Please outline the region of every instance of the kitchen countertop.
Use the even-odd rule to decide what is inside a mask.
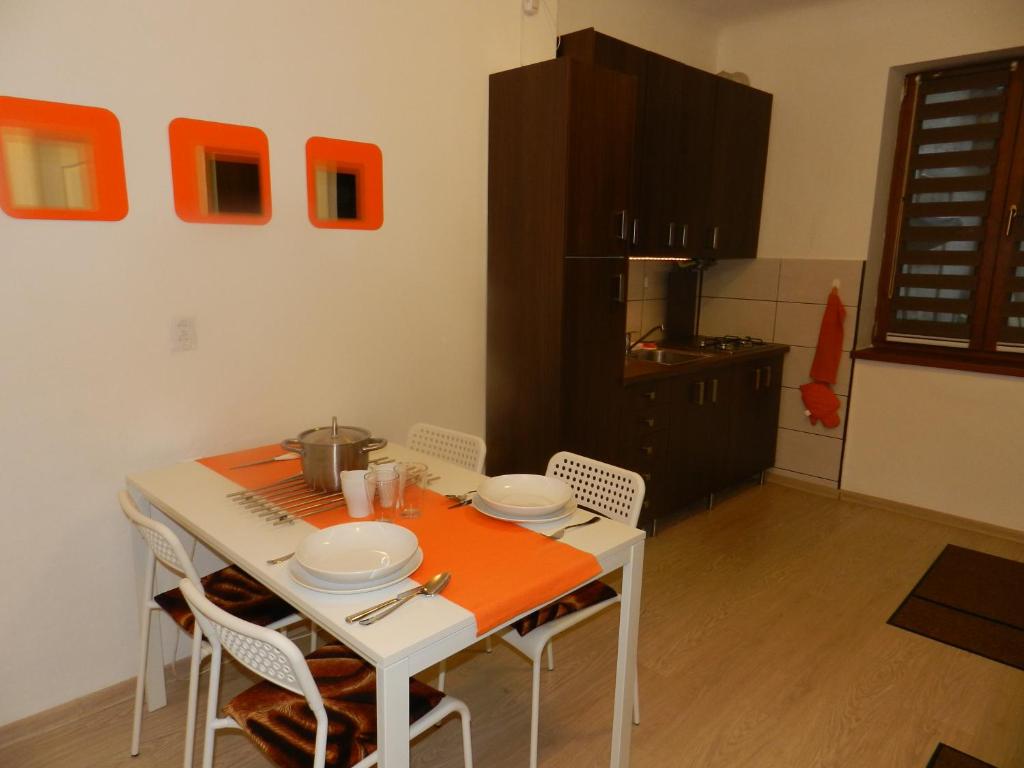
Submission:
[[[675,365],[667,365],[629,357],[625,358],[623,380],[624,386],[643,381],[671,378],[688,374],[694,371],[729,364],[750,358],[765,357],[781,352],[786,352],[791,348],[787,345],[768,343],[727,352],[709,352],[698,358]],[[694,352],[692,347],[666,343],[658,345],[660,348]]]

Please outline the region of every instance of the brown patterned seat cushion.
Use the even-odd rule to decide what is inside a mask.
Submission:
[[[294,608],[271,592],[237,566],[232,565],[201,578],[206,596],[217,606],[237,617],[261,626],[266,626],[295,613]],[[189,608],[180,589],[176,588],[153,597],[155,601],[178,625],[191,635],[194,625],[194,617]]]
[[[342,644],[331,644],[323,647],[305,657],[322,696],[329,721],[327,743],[326,763],[327,768],[348,768],[376,751],[377,718],[376,713],[376,673],[375,668]],[[224,713],[239,724],[274,763],[285,768],[308,768],[312,763],[315,746],[316,721],[304,697],[264,680],[241,693],[227,704]],[[414,722],[425,715],[442,700],[444,693],[414,679],[410,683],[410,723]]]
[[[613,588],[598,579],[586,584],[556,601],[543,607],[519,620],[512,625],[518,632],[521,637],[542,625],[553,620],[578,611],[614,597],[618,594]]]

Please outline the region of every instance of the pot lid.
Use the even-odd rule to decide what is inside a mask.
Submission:
[[[331,427],[320,427],[304,431],[299,435],[298,439],[305,444],[312,445],[339,445],[360,443],[370,437],[370,432],[359,427],[338,425],[337,418],[333,417]]]

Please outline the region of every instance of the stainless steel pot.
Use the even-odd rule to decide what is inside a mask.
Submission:
[[[299,454],[302,458],[303,475],[307,484],[315,490],[337,492],[341,490],[340,473],[347,470],[367,469],[368,465],[368,453],[386,446],[388,440],[370,437],[370,432],[358,427],[338,425],[337,418],[332,418],[332,427],[318,427],[304,431],[295,438],[285,440],[280,444],[285,450]]]

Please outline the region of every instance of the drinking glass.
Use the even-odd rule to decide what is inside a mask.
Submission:
[[[402,462],[397,465],[400,481],[400,498],[398,506],[400,517],[410,519],[418,518],[422,514],[423,496],[426,488],[427,470],[427,465],[419,462]]]
[[[394,522],[396,518],[401,495],[400,490],[400,477],[396,468],[377,468],[367,472],[364,477],[366,492],[375,520],[386,522]]]

